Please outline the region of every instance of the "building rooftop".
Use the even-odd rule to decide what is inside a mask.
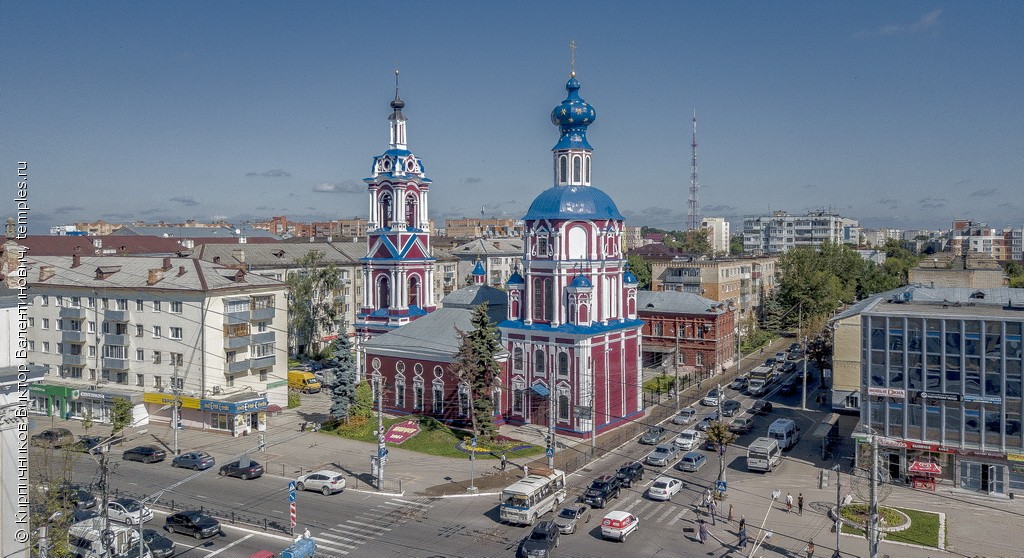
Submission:
[[[873,295],[855,304],[836,316],[833,320],[840,320],[868,312],[878,312],[904,314],[948,314],[988,316],[1010,314],[1024,318],[1024,289],[1016,288],[973,288],[931,287],[915,284]]]
[[[508,256],[511,255],[517,255],[521,256],[523,252],[523,240],[520,238],[511,238],[498,237],[494,238],[481,238],[452,247],[449,251],[455,256],[465,260],[468,257],[496,255]]]
[[[637,312],[654,312],[684,314],[715,314],[724,313],[728,307],[722,303],[690,293],[671,291],[637,291]]]
[[[273,242],[272,243],[244,244],[203,244],[196,247],[193,257],[206,261],[226,265],[242,265],[263,268],[297,267],[297,261],[313,251],[321,251],[324,255],[323,264],[328,265],[355,265],[361,257],[365,256],[366,249],[364,244],[316,242],[295,243]]]

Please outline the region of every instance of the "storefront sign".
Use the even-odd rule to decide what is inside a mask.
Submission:
[[[1022,462],[1024,462],[1024,454],[1007,454],[1007,459],[1011,461]]]
[[[943,401],[961,401],[961,395],[956,393],[938,392],[923,392],[919,392],[919,396],[924,399],[938,400]]]
[[[960,450],[958,453],[962,455],[982,457],[999,458],[1003,458],[1004,454],[999,453],[995,452],[990,452],[971,450]]]
[[[172,405],[176,399],[174,395],[162,393],[145,393],[143,396],[143,402],[148,403],[152,403],[162,405]],[[178,397],[182,404],[182,408],[195,409],[200,409],[200,401],[198,398],[188,397]]]
[[[265,410],[268,405],[268,401],[264,398],[245,401],[235,402],[208,400],[204,399],[200,401],[199,408],[202,410],[234,414],[244,413]]]
[[[879,446],[889,448],[894,448],[914,450],[941,453],[954,453],[956,450],[937,444],[921,442],[901,440],[878,436],[878,442]],[[854,436],[859,443],[870,443],[870,436],[865,436]]]
[[[392,425],[387,431],[383,439],[387,443],[400,444],[419,432],[419,425],[418,421],[412,420],[406,420]]]
[[[1000,404],[1003,402],[1003,398],[995,396],[967,395],[963,395],[963,400],[966,402],[977,403]]]
[[[868,387],[868,395],[872,396],[898,398],[906,398],[906,393],[905,389],[877,387]]]
[[[934,474],[936,475],[941,474],[942,470],[940,466],[936,463],[927,461],[913,461],[909,467],[909,471],[915,473]]]

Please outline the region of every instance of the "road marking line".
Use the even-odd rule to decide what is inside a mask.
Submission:
[[[349,549],[353,549],[358,548],[358,545],[354,545],[346,543],[341,542],[333,539],[340,538],[344,538],[329,532],[322,532],[317,535],[317,537],[322,539],[325,538],[328,540],[323,545],[335,545]]]
[[[684,509],[681,513],[670,521],[669,521],[667,525],[670,526],[674,525],[677,522],[685,516],[685,515],[689,510]]]
[[[400,499],[395,499],[394,501],[400,502],[424,508],[429,508],[434,506],[431,504],[426,504],[418,502]]]
[[[380,526],[353,520],[346,520],[345,523],[348,523],[358,525],[369,528],[373,529],[377,529],[383,531],[390,531],[392,527],[382,527]]]
[[[209,554],[208,558],[215,556],[228,549],[254,536],[255,535],[250,533],[244,537],[229,544]]]
[[[348,541],[357,545],[366,544],[364,543],[371,539],[374,537],[366,537],[366,540],[356,540],[348,537],[342,536],[333,531],[322,531],[320,536],[326,536],[329,534],[332,539],[338,539]],[[362,535],[357,535],[353,533],[344,532],[347,534],[351,534],[362,537]]]

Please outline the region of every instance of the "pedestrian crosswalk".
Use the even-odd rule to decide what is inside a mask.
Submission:
[[[625,511],[633,514],[641,518],[642,523],[656,523],[668,527],[673,526],[692,512],[687,505],[683,505],[684,499],[680,493],[673,501],[656,501],[645,498],[638,493],[623,501],[617,502],[606,511]]]
[[[392,498],[370,509],[359,515],[345,520],[330,529],[324,530],[314,535],[317,545],[317,556],[337,558],[348,554],[368,542],[415,518],[424,516],[433,505],[414,499]]]

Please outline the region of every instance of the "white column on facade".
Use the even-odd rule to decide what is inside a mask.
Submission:
[[[378,191],[377,187],[371,187],[368,198],[369,207],[368,208],[368,229],[372,229],[377,227],[380,221],[377,217],[377,214],[375,209]]]
[[[425,188],[421,188],[419,195],[419,203],[418,207],[419,213],[420,228],[429,233],[432,233],[429,224],[428,199],[428,190]]]

